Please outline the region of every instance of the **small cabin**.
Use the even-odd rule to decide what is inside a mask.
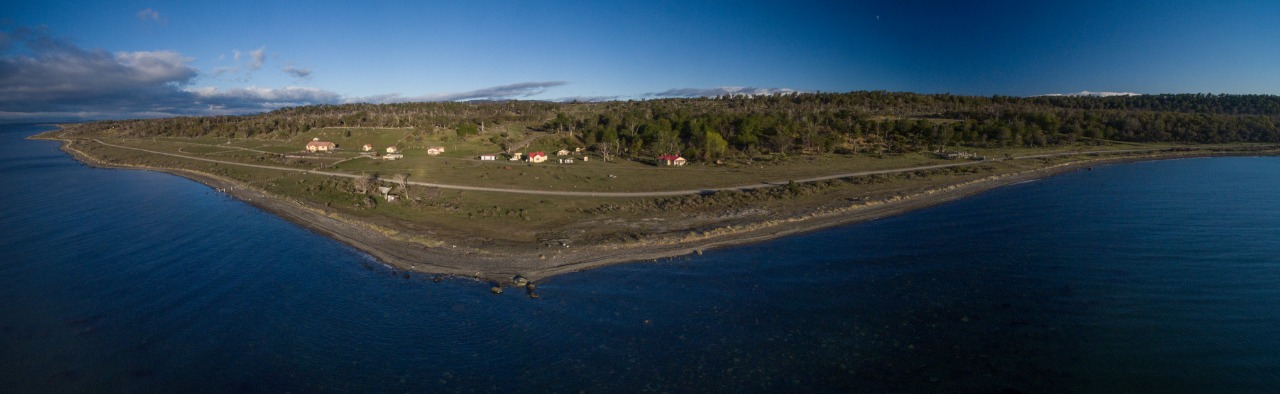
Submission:
[[[559,163],[562,164],[572,164],[574,163],[574,159],[570,158],[561,158],[563,159],[559,159]]]
[[[478,157],[483,161],[494,161],[498,158],[496,154],[485,154]]]
[[[518,161],[522,160],[523,156],[522,152],[517,152],[510,155],[512,156],[509,159],[509,161]]]
[[[567,156],[571,153],[568,150],[564,149],[557,151],[556,154],[558,156]]]
[[[547,161],[547,156],[544,152],[538,151],[540,152],[531,152],[529,155],[529,162],[534,163],[541,163]]]
[[[445,152],[445,148],[441,146],[433,146],[427,148],[427,152],[426,153],[431,156],[435,156],[441,154]]]
[[[389,146],[385,149],[386,151],[386,153],[397,153],[398,151],[398,147],[394,146]]]
[[[679,167],[684,165],[688,162],[686,159],[677,155],[663,155],[658,157],[657,164],[663,166],[675,166]]]
[[[362,151],[365,152],[369,152],[373,150],[373,146],[370,144],[364,144],[362,147]]]
[[[314,139],[306,144],[305,149],[309,152],[330,152],[336,150],[337,146],[335,143],[326,141],[320,141],[319,138],[312,138]]]

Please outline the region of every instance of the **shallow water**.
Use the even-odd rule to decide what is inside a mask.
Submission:
[[[42,128],[28,125],[0,125],[0,333],[0,386],[11,392],[92,391],[713,391],[938,391],[1015,389],[1028,392],[1156,391],[1161,392],[1275,391],[1280,383],[1280,191],[1280,158],[1191,159],[1106,166],[1015,186],[896,217],[687,257],[614,266],[561,276],[540,283],[540,301],[514,291],[492,296],[483,284],[461,279],[435,283],[422,276],[405,279],[368,256],[181,177],[142,171],[93,169],[77,163],[48,141],[21,140]]]

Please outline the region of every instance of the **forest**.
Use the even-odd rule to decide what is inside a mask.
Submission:
[[[1170,94],[1099,97],[1044,96],[1030,97],[990,97],[867,91],[843,93],[805,93],[765,96],[734,96],[599,102],[500,101],[322,105],[286,108],[253,115],[102,121],[75,126],[80,131],[126,137],[289,138],[319,127],[381,127],[412,128],[418,133],[435,135],[446,131],[463,138],[482,138],[505,147],[517,140],[516,134],[541,134],[593,150],[606,156],[639,157],[678,153],[690,159],[710,161],[728,157],[750,157],[763,154],[894,153],[974,147],[1038,147],[1107,141],[1196,143],[1280,142],[1280,96],[1258,95]]]

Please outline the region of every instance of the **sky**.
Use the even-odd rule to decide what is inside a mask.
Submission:
[[[1083,92],[1280,94],[1280,1],[1091,1],[880,1],[392,1],[272,0],[201,2],[179,1],[20,0],[0,3],[0,121],[54,121],[253,113],[297,105],[495,99],[570,101],[631,100],[722,95],[877,90],[962,94],[1023,96]]]

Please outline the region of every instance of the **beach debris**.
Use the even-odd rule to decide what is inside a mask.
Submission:
[[[533,282],[528,282],[525,286],[528,296],[533,299],[539,299],[540,295],[536,291],[536,286]]]
[[[517,275],[513,277],[513,283],[517,286],[526,286],[529,282],[527,279],[519,275]]]
[[[438,283],[442,281],[443,279],[443,275],[441,274],[437,274],[433,276],[432,281],[436,283]]]

